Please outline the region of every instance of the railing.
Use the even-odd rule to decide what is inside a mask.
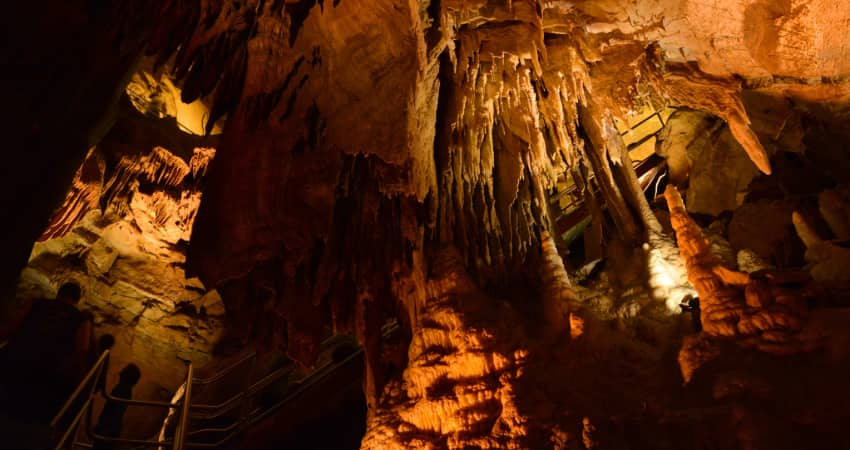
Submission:
[[[187,380],[185,385],[184,396],[182,407],[182,412],[180,416],[180,422],[175,432],[173,449],[177,450],[183,450],[184,444],[187,434],[186,430],[190,404],[192,385],[193,368],[190,362],[187,372]]]
[[[292,366],[285,366],[277,369],[248,385],[245,390],[216,405],[191,404],[190,418],[203,420],[217,418],[223,416],[238,406],[242,407],[238,418],[231,424],[221,427],[208,427],[195,429],[188,433],[188,438],[185,444],[185,448],[214,448],[222,446],[240,434],[271,416],[288,403],[301,396],[311,388],[325,379],[339,369],[357,361],[363,354],[362,348],[358,348],[340,361],[329,361],[308,375],[293,382],[297,387],[284,395],[277,401],[262,408],[256,406],[256,399],[267,388],[281,381],[293,371]],[[382,337],[387,338],[398,330],[398,324],[394,322],[382,326]],[[226,434],[215,442],[201,442],[192,439],[207,434]],[[255,353],[231,365],[232,368],[239,365],[249,357],[256,357]],[[322,346],[332,348],[330,344],[333,337],[322,342]],[[220,373],[211,378],[220,379],[224,375]]]
[[[83,417],[87,419],[86,431],[89,438],[95,441],[103,441],[115,443],[123,443],[154,447],[170,444],[173,450],[183,450],[186,434],[186,426],[191,395],[193,367],[191,363],[188,365],[186,381],[184,385],[185,390],[182,403],[136,400],[111,396],[106,389],[105,377],[109,362],[109,350],[105,350],[74,391],[50,423],[50,428],[55,436],[59,433],[58,427],[81,399],[85,398],[67,428],[54,446],[55,450],[78,447],[89,447],[89,445],[78,440],[80,427],[83,423]],[[170,441],[121,438],[101,435],[94,431],[93,408],[93,400],[98,389],[106,401],[132,406],[141,406],[163,408],[170,410],[181,409],[180,421],[174,433],[174,437]],[[85,391],[85,397],[81,396]]]
[[[559,233],[565,232],[579,223],[590,213],[584,210],[584,201],[578,194],[578,185],[570,184],[564,191],[556,191],[551,198],[550,205],[556,217],[554,217]],[[664,159],[655,154],[652,154],[646,158],[638,161],[633,161],[633,165],[640,182],[642,189],[647,190],[649,184],[658,174],[662,169]],[[628,151],[630,152],[657,135],[666,124],[660,110],[654,110],[653,112],[630,127],[620,133],[621,138],[656,117],[661,125],[661,129],[648,133],[637,141],[628,145]],[[559,203],[563,197],[569,197],[570,201],[563,206]],[[593,178],[591,174],[587,180],[590,188],[593,185],[589,183]],[[563,173],[565,177],[570,175]]]
[[[629,144],[629,147],[634,148],[639,146],[643,143],[655,136],[663,129],[666,124],[662,115],[660,109],[656,109],[649,115],[619,134],[621,137],[625,136],[634,130],[651,120],[657,117],[661,125],[659,129],[654,132],[648,133],[636,142]]]
[[[71,407],[81,398],[80,396],[89,384],[91,384],[85,400],[80,411],[76,413],[68,428],[63,434],[55,447],[58,450],[63,448],[72,435],[76,433],[83,417],[86,411],[90,411],[93,397],[98,385],[102,383],[106,368],[108,364],[109,350],[105,350],[77,387],[72,394],[59,411],[50,422],[50,430],[56,430],[60,423],[66,416],[71,411]]]
[[[208,378],[195,378],[192,364],[188,366],[186,379],[170,402],[134,400],[115,397],[106,392],[105,375],[109,365],[108,350],[103,353],[51,423],[51,428],[55,429],[81,398],[86,399],[57,444],[55,450],[78,447],[90,447],[90,445],[76,439],[83,418],[87,417],[86,435],[92,440],[136,445],[142,447],[169,447],[173,450],[182,450],[186,448],[212,448],[219,447],[269,417],[285,405],[299,397],[340,368],[357,361],[364,353],[359,347],[340,361],[329,361],[311,373],[293,382],[298,386],[286,393],[277,401],[264,407],[256,407],[256,398],[267,389],[290,375],[294,369],[290,366],[280,367],[251,383],[251,377],[256,367],[257,353],[252,351]],[[99,390],[107,402],[115,402],[128,405],[166,408],[170,411],[155,439],[135,439],[104,436],[93,431],[92,406],[95,394]],[[249,361],[251,366],[245,387],[238,393],[218,404],[207,404],[191,403],[193,387],[208,385],[218,382]],[[192,424],[191,420],[200,421],[220,418],[237,408],[242,407],[233,424],[221,427],[206,427],[188,431]],[[215,442],[201,442],[196,439],[210,433],[226,434]],[[179,407],[180,412],[172,440],[165,439],[167,430],[171,425]],[[396,322],[382,326],[382,335],[387,338],[399,328]],[[332,337],[322,342],[323,347],[333,349]]]

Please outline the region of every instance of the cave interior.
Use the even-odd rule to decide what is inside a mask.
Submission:
[[[77,307],[93,319],[93,339],[113,336],[102,389],[111,389],[131,362],[142,372],[132,398],[172,406],[130,405],[118,420],[124,427],[111,448],[145,448],[135,439],[227,449],[708,449],[715,450],[850,449],[850,148],[850,5],[836,0],[576,0],[120,0],[49,0],[8,4],[2,18],[2,133],[8,145],[0,179],[0,243],[0,341],[12,340],[35,300],[54,298],[60,285],[73,280],[83,291]],[[55,445],[58,426],[20,421],[11,403],[0,416],[3,436],[21,450]],[[92,422],[109,402],[96,392],[70,438],[83,446],[102,445]],[[16,369],[4,358],[3,374]]]

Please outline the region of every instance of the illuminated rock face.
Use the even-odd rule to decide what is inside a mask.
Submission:
[[[208,291],[197,278],[188,277],[184,270],[186,246],[201,198],[201,188],[207,167],[214,157],[214,139],[188,136],[179,131],[172,120],[144,119],[131,109],[126,109],[111,133],[92,149],[78,172],[63,204],[56,210],[49,226],[35,246],[18,288],[18,298],[53,297],[55,287],[69,280],[79,282],[83,291],[80,308],[92,312],[95,319],[94,336],[114,335],[116,343],[112,350],[110,376],[115,376],[125,364],[132,362],[139,366],[143,376],[133,395],[151,399],[170,400],[171,393],[180,383],[188,360],[199,365],[211,360],[213,347],[221,337],[224,327],[224,306],[216,291]],[[137,425],[137,436],[155,431],[160,414],[131,408],[127,416]],[[123,133],[132,128],[134,133]]]
[[[370,419],[361,449],[414,448],[523,448],[528,432],[526,425],[527,417],[520,413],[516,404],[516,380],[520,375],[527,350],[520,348],[521,336],[509,324],[516,314],[505,304],[497,301],[480,291],[465,273],[460,258],[451,252],[444,252],[435,259],[435,273],[427,288],[429,298],[420,315],[420,325],[414,335],[408,352],[408,365],[401,377],[388,383],[379,404]]]
[[[688,216],[676,187],[668,186],[665,196],[670,206],[672,223],[678,240],[678,245],[686,262],[689,278],[699,294],[703,333],[714,338],[730,338],[747,347],[754,347],[765,352],[784,355],[813,350],[822,344],[826,330],[812,329],[805,330],[808,313],[804,292],[799,289],[782,288],[782,275],[768,275],[761,278],[752,278],[749,274],[733,270],[721,264],[720,260],[712,253],[708,243],[698,227]],[[693,343],[687,340],[679,358],[685,380],[689,381],[695,369],[693,365],[695,358],[688,354]]]
[[[850,275],[845,269],[850,261],[850,249],[835,244],[820,237],[818,233],[799,212],[794,212],[792,218],[794,226],[798,235],[806,247],[805,259],[810,264],[809,269],[814,279],[820,281],[850,281]],[[822,216],[829,225],[830,230],[839,241],[844,241],[847,236],[848,217],[847,215],[850,210],[850,203],[835,190],[829,190],[821,193],[819,197],[819,209]]]

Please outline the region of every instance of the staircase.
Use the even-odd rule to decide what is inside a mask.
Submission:
[[[664,159],[654,153],[656,136],[663,128],[673,110],[669,108],[665,110],[650,109],[642,116],[638,116],[632,123],[623,123],[616,121],[621,136],[627,147],[642,189],[646,192],[656,187],[665,170],[666,164]],[[573,181],[572,177],[567,171],[558,174],[556,184],[550,196],[550,208],[558,234],[565,245],[569,245],[583,230],[590,220],[590,212],[578,187]],[[593,189],[596,198],[602,200],[601,194],[592,182],[593,178],[592,173],[587,180],[588,188]],[[658,192],[652,192],[654,197]],[[606,208],[602,203],[601,208]]]
[[[179,450],[191,448],[221,449],[244,448],[244,444],[236,441],[261,441],[271,439],[287,431],[281,424],[294,425],[316,413],[316,407],[326,402],[329,396],[352,387],[359,391],[363,365],[363,350],[354,344],[353,339],[343,336],[332,336],[321,344],[318,368],[309,372],[300,369],[293,363],[279,365],[266,373],[258,372],[259,356],[253,351],[240,357],[210,377],[202,378],[196,377],[192,364],[188,365],[186,377],[170,402],[164,402],[116,398],[109,395],[106,389],[105,376],[109,362],[109,350],[105,350],[50,424],[55,443],[52,448],[56,450],[65,449],[92,448],[94,442],[100,441],[124,445],[130,448],[149,448]],[[108,401],[134,406],[142,406],[168,411],[158,435],[147,439],[118,438],[98,435],[94,430],[93,404],[98,394]],[[206,390],[212,392],[216,385],[225,384],[233,385],[233,378],[242,378],[240,390],[222,401],[203,403],[195,395]],[[384,326],[382,331],[386,339],[399,328],[394,322]]]

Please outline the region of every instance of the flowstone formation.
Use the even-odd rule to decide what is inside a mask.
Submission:
[[[400,379],[390,381],[372,418],[361,448],[366,449],[417,448],[522,448],[527,431],[526,419],[516,406],[516,379],[520,376],[527,351],[521,347],[522,338],[511,325],[516,319],[510,307],[484,294],[464,271],[460,258],[452,251],[444,251],[435,258],[434,276],[427,285],[428,300],[419,318],[421,324],[412,339],[408,354],[408,364]]]

